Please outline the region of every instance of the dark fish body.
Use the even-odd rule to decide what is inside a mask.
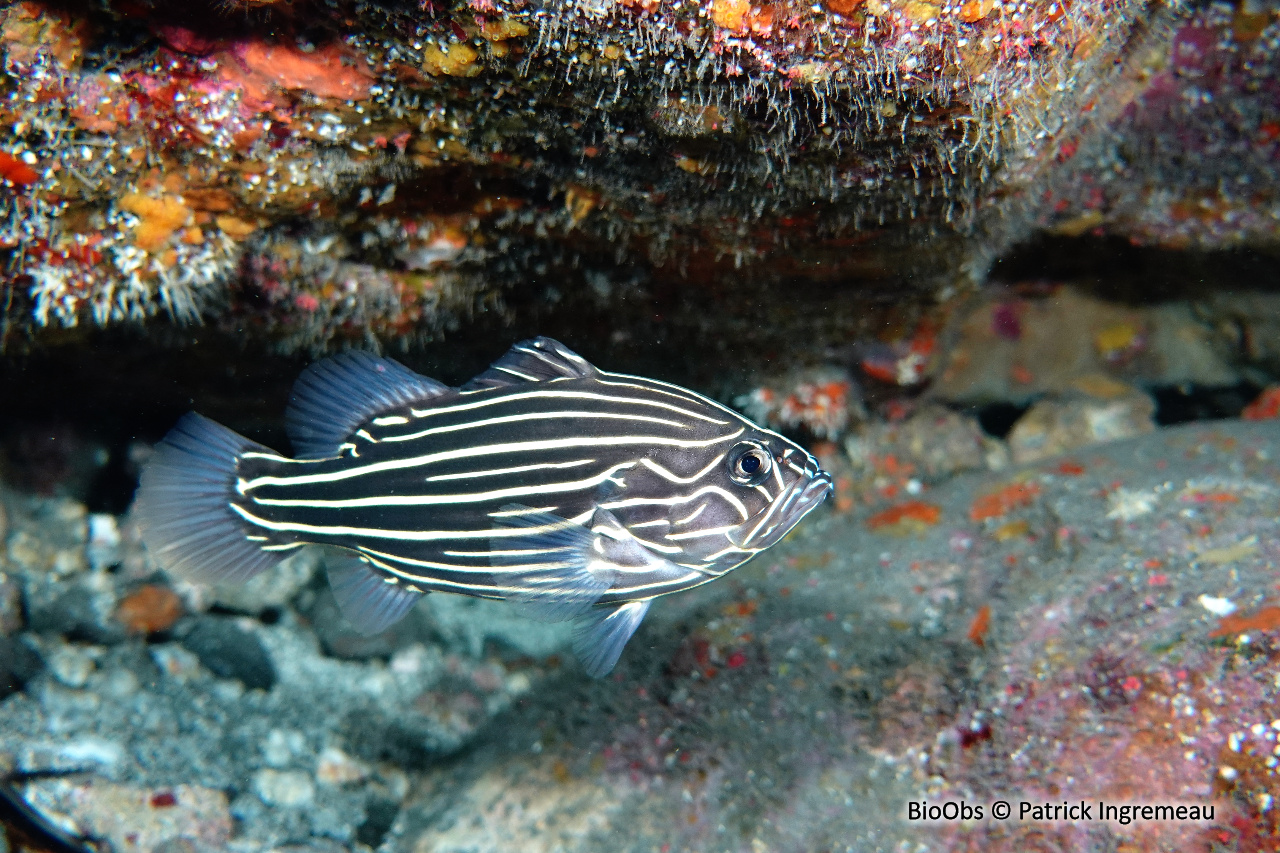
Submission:
[[[312,365],[296,384],[286,424],[299,457],[287,458],[196,415],[187,415],[162,443],[142,477],[137,510],[145,541],[164,566],[207,581],[246,578],[306,544],[332,546],[346,556],[327,560],[332,586],[345,614],[362,631],[377,632],[398,619],[424,592],[439,591],[512,600],[536,618],[582,620],[575,647],[593,675],[609,671],[653,598],[714,580],[776,542],[829,493],[830,479],[801,447],[688,390],[652,380],[600,371],[558,343],[544,338],[518,344],[491,368],[460,389],[448,388],[388,360],[354,352]]]

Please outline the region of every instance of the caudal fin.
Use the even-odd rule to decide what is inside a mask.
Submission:
[[[247,451],[273,452],[266,448],[195,412],[186,414],[158,445],[142,472],[134,510],[144,542],[157,562],[165,569],[189,579],[207,583],[243,581],[281,561],[283,554],[261,549],[266,543],[247,538],[254,532],[232,508],[238,458]]]

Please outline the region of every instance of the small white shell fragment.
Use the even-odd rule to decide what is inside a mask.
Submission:
[[[102,547],[117,547],[121,541],[117,520],[115,516],[103,513],[93,513],[88,516],[88,536],[90,544]]]
[[[1215,616],[1221,617],[1229,615],[1235,611],[1237,607],[1230,599],[1203,594],[1199,596],[1198,601],[1202,607],[1210,613]]]

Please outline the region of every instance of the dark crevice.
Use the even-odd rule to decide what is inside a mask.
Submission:
[[[1225,387],[1181,386],[1166,386],[1153,388],[1149,391],[1156,401],[1155,419],[1157,424],[1164,426],[1196,421],[1239,417],[1245,406],[1258,396],[1261,390],[1259,386],[1247,382]]]
[[[399,813],[399,805],[395,800],[375,797],[370,799],[366,807],[365,820],[356,830],[355,838],[358,842],[376,849],[381,843],[392,826]]]
[[[981,427],[985,433],[995,438],[1005,439],[1018,419],[1025,413],[1029,406],[1003,402],[994,402],[976,408],[970,411],[978,420]]]
[[[1200,298],[1231,290],[1278,290],[1280,282],[1274,271],[1280,259],[1280,246],[1267,249],[1200,251],[1138,246],[1121,237],[1060,237],[1041,234],[1013,248],[993,266],[989,279],[1011,285],[1036,281],[1067,282],[1103,300],[1140,304]]]

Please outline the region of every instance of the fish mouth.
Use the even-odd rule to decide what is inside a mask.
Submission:
[[[734,542],[737,547],[756,551],[766,549],[780,540],[806,515],[830,495],[833,490],[833,481],[828,473],[820,469],[809,477],[798,479],[783,491],[758,519],[754,519],[744,526],[740,542]]]

